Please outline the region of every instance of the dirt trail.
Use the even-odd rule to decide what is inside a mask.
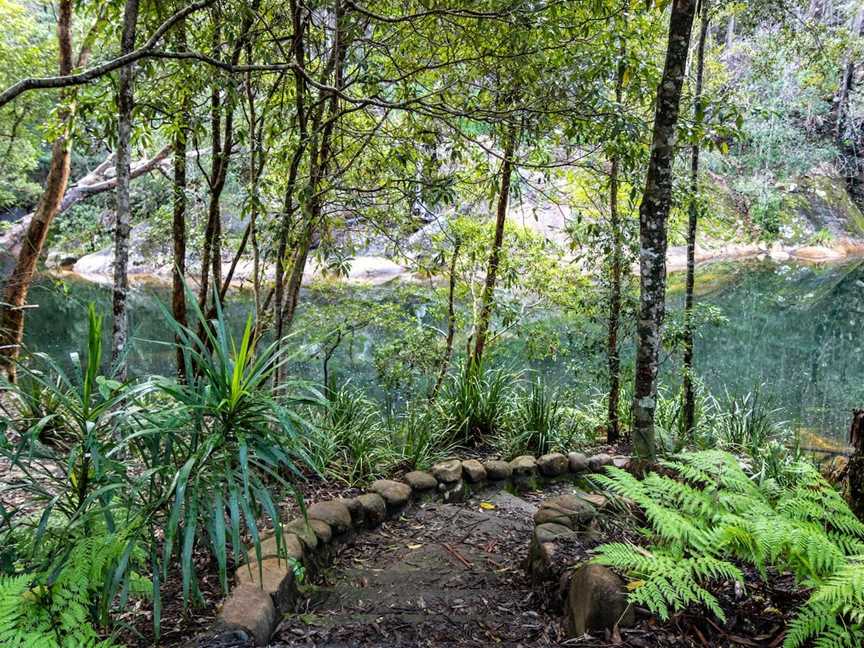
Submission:
[[[532,519],[540,494],[515,496],[503,491],[477,494],[463,504],[430,503],[410,508],[399,518],[386,523],[376,531],[360,534],[339,549],[332,567],[318,577],[307,607],[284,621],[278,629],[270,646],[313,646],[323,648],[363,647],[398,648],[433,646],[553,646],[562,640],[557,619],[546,614],[539,594],[533,590],[522,568],[533,526]],[[560,485],[561,492],[574,489],[572,485]]]

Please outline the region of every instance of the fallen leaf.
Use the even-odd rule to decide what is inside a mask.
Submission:
[[[420,544],[408,544],[407,547],[408,548],[413,550],[421,548],[424,545]]]
[[[496,509],[496,505],[492,503],[487,501],[484,501],[480,503],[480,508],[484,510],[494,510]]]

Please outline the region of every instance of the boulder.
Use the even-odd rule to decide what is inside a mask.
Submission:
[[[606,466],[613,465],[613,458],[608,454],[602,453],[590,457],[588,461],[590,470],[593,472],[600,472]]]
[[[573,536],[575,532],[568,527],[557,523],[544,523],[536,526],[534,530],[533,540],[535,544],[539,545],[545,543],[553,543],[560,538],[564,538]]]
[[[265,539],[260,543],[261,555],[261,559],[276,558],[286,558],[298,561],[302,561],[304,557],[304,550],[303,545],[297,535],[293,533],[283,533],[281,536],[281,552],[277,542],[277,536],[273,535]],[[248,553],[250,559],[258,559],[253,546],[249,546]]]
[[[568,458],[560,453],[548,453],[538,458],[537,463],[537,467],[542,476],[553,477],[567,473],[569,467]]]
[[[342,503],[349,511],[351,518],[352,525],[356,527],[363,526],[364,523],[363,510],[356,498],[340,498],[338,501]]]
[[[321,520],[315,519],[309,519],[309,525],[313,530],[318,540],[319,544],[327,544],[331,541],[333,533],[329,524]]]
[[[257,646],[266,646],[276,623],[277,615],[271,595],[252,583],[239,584],[233,589],[223,605],[218,617],[217,623],[227,628],[243,628],[253,637]]]
[[[631,464],[631,459],[629,456],[621,455],[617,455],[612,458],[612,464],[616,467],[624,470],[628,470]]]
[[[386,518],[386,503],[384,498],[380,495],[376,493],[368,493],[356,497],[363,509],[365,522],[368,527],[373,528],[381,524]]]
[[[576,495],[561,495],[544,501],[534,516],[535,524],[540,525],[548,523],[560,524],[572,530],[576,530],[591,522],[596,514],[594,507]]]
[[[482,464],[486,471],[487,479],[497,481],[509,479],[513,473],[509,463],[501,460],[488,460]]]
[[[471,483],[477,483],[485,481],[487,475],[486,470],[478,460],[470,459],[462,462],[462,469],[465,480]]]
[[[509,463],[514,477],[528,477],[534,475],[536,471],[536,459],[532,456],[528,455],[524,455],[515,458]]]
[[[565,610],[565,626],[569,637],[579,637],[588,632],[598,632],[611,631],[615,626],[624,627],[632,626],[636,620],[632,606],[628,605],[625,585],[621,578],[603,565],[587,564],[576,570],[571,579]]]
[[[295,518],[287,523],[284,527],[285,532],[295,534],[299,539],[307,551],[312,551],[316,549],[319,541],[319,539],[311,523],[303,518]]]
[[[431,490],[437,488],[437,481],[433,475],[424,471],[414,471],[407,473],[404,477],[405,480],[412,489],[419,492]]]
[[[589,465],[588,458],[582,453],[572,452],[568,454],[569,471],[575,473],[580,473],[589,470]]]
[[[324,522],[331,528],[333,533],[338,535],[346,532],[351,529],[352,523],[351,515],[349,510],[343,502],[335,500],[318,502],[310,506],[308,510],[308,517],[314,519]]]
[[[437,463],[432,468],[432,473],[438,482],[451,483],[459,481],[462,476],[462,463],[457,459],[450,459]]]
[[[293,571],[293,565],[281,559],[275,558],[268,558],[261,561],[259,570],[259,563],[255,562],[240,566],[235,573],[235,578],[238,585],[249,584],[259,588],[272,597],[279,612],[290,610],[297,594]]]
[[[371,491],[381,496],[386,503],[387,509],[391,512],[399,510],[407,504],[411,495],[411,487],[403,483],[391,480],[376,480],[370,487]]]

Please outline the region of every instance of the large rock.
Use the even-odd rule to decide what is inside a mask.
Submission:
[[[245,583],[233,588],[225,602],[218,616],[217,623],[221,626],[229,628],[243,628],[253,637],[257,646],[266,646],[269,642],[270,636],[275,626],[277,615],[271,595],[252,583]]]
[[[363,507],[365,523],[368,527],[373,528],[381,524],[386,518],[386,503],[384,498],[380,495],[376,493],[369,493],[358,496],[357,499]]]
[[[524,455],[515,458],[509,463],[514,477],[529,477],[534,475],[536,471],[536,459],[530,455]]]
[[[356,498],[340,498],[338,501],[345,505],[349,512],[351,517],[351,522],[354,527],[361,527],[364,523],[364,515],[362,507]]]
[[[540,457],[537,461],[537,467],[542,476],[553,477],[565,474],[568,470],[569,465],[567,457],[560,453],[548,453]]]
[[[324,545],[329,543],[332,539],[333,532],[329,524],[321,520],[315,519],[309,519],[309,525],[313,530],[318,540],[319,544]]]
[[[579,529],[593,520],[596,514],[594,507],[580,497],[573,495],[561,495],[544,501],[534,517],[535,524],[541,525],[547,523],[559,524],[574,530]]]
[[[487,477],[490,480],[499,481],[509,479],[512,475],[512,469],[509,463],[501,460],[488,460],[483,463],[483,466],[486,471]]]
[[[571,580],[565,610],[565,626],[569,637],[578,637],[588,632],[596,632],[611,631],[615,626],[626,627],[633,625],[635,617],[632,607],[628,604],[625,585],[621,578],[604,566],[589,563],[577,569]]]
[[[559,539],[573,537],[575,532],[569,527],[556,523],[544,523],[536,526],[534,530],[533,540],[535,544],[552,543]]]
[[[334,534],[341,534],[346,532],[351,529],[352,523],[351,515],[349,510],[343,502],[334,500],[328,501],[318,502],[310,506],[308,510],[308,517],[314,519],[320,520],[330,526]]]
[[[588,458],[582,453],[572,452],[568,454],[569,471],[575,473],[581,473],[589,470],[589,465]]]
[[[295,518],[283,526],[285,532],[295,534],[300,540],[307,551],[314,551],[317,547],[319,540],[312,523],[302,518]]]
[[[485,481],[487,474],[485,469],[479,461],[474,459],[470,459],[462,462],[462,469],[465,480],[470,483],[477,483]]]
[[[376,480],[370,487],[371,491],[381,496],[386,503],[387,509],[392,512],[397,511],[407,504],[411,495],[411,487],[403,483],[391,480]]]
[[[407,473],[404,477],[405,480],[412,489],[419,492],[431,490],[437,488],[437,481],[433,475],[424,471],[414,471]]]
[[[293,533],[283,533],[281,536],[281,548],[277,542],[278,535],[272,535],[264,540],[260,543],[261,559],[276,558],[286,558],[298,561],[302,561],[304,557],[304,547],[297,535]],[[254,546],[249,546],[248,551],[249,559],[258,559]]]
[[[593,472],[598,472],[602,471],[604,467],[613,465],[613,458],[608,454],[602,453],[590,457],[588,461],[590,470]]]
[[[272,597],[278,610],[285,611],[291,609],[297,593],[292,564],[284,560],[276,558],[268,558],[261,561],[259,570],[259,563],[255,562],[240,566],[235,573],[235,578],[238,585],[250,584],[259,588]]]
[[[437,463],[432,468],[432,473],[438,482],[451,483],[459,481],[462,477],[462,463],[457,459],[450,459]]]

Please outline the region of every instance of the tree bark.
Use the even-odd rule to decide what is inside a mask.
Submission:
[[[490,253],[481,301],[481,308],[476,328],[475,347],[470,362],[476,366],[480,365],[485,347],[494,303],[494,292],[496,283],[507,213],[517,134],[517,127],[511,124],[508,128],[503,154],[494,239]]]
[[[445,344],[445,349],[441,359],[439,371],[437,378],[430,395],[430,400],[435,399],[446,376],[449,366],[452,354],[456,323],[455,302],[454,298],[457,279],[457,275],[456,268],[461,245],[458,239],[454,245],[449,271],[448,306],[448,325]]]
[[[112,361],[118,380],[126,381],[128,365],[126,360],[128,337],[128,317],[126,305],[128,297],[128,271],[129,237],[131,225],[130,191],[131,151],[131,137],[134,95],[134,65],[122,67],[119,74],[118,103],[118,143],[116,155],[116,175],[117,181],[116,196],[115,246],[113,300]],[[134,50],[139,4],[139,0],[126,0],[121,41],[121,54],[127,54]]]
[[[45,190],[30,221],[16,264],[8,280],[0,313],[0,368],[12,383],[16,378],[16,364],[23,336],[24,319],[23,315],[30,284],[51,223],[58,213],[69,180],[71,151],[71,124],[74,113],[74,94],[64,92],[61,96],[60,118],[62,125],[62,132],[54,142]],[[64,76],[71,74],[73,66],[72,43],[73,0],[60,0],[57,22],[57,33],[59,49],[59,75]]]
[[[633,412],[633,440],[635,453],[644,462],[656,461],[654,421],[656,407],[658,360],[661,341],[661,330],[665,312],[667,234],[667,221],[671,205],[672,185],[672,167],[676,132],[684,74],[689,47],[696,0],[675,0],[672,6],[668,42],[663,74],[658,88],[650,158],[640,211],[640,303],[637,327],[637,346]]]
[[[846,55],[843,64],[841,82],[835,100],[836,117],[835,122],[835,138],[838,143],[842,141],[846,127],[849,97],[854,85],[856,63],[851,52]],[[856,13],[851,26],[851,37],[856,38],[864,36],[864,4],[861,4]]]
[[[172,314],[176,322],[185,327],[188,323],[187,313],[185,280],[186,272],[186,246],[187,172],[186,155],[188,136],[188,128],[191,110],[189,96],[184,88],[179,88],[181,94],[179,122],[176,128],[173,145],[175,152],[173,170],[173,206],[172,229],[173,255],[172,288]],[[184,355],[179,338],[175,336],[177,372],[178,379],[182,380],[186,378]],[[177,42],[179,51],[186,51],[186,25],[184,20],[178,25]]]
[[[864,410],[854,410],[852,422],[850,427],[849,442],[853,450],[845,471],[847,479],[847,494],[851,508],[860,519],[864,520]]]
[[[612,157],[611,164],[609,190],[610,224],[612,236],[612,248],[610,274],[610,299],[607,338],[607,354],[609,378],[609,385],[607,419],[607,444],[617,443],[620,437],[619,403],[620,399],[620,354],[618,339],[621,311],[621,293],[623,257],[623,238],[618,205],[620,158],[617,152]],[[625,52],[622,46],[616,74],[615,97],[617,109],[622,110],[624,76],[625,72]]]
[[[690,201],[688,213],[687,257],[684,318],[683,396],[684,400],[684,430],[688,438],[692,436],[695,430],[695,397],[693,380],[694,376],[694,341],[693,318],[695,275],[695,246],[699,211],[697,198],[700,155],[700,147],[698,142],[694,142],[691,152],[690,185]],[[700,29],[697,49],[696,74],[694,97],[694,123],[700,123],[703,109],[703,97],[704,59],[709,19],[708,0],[700,0]]]

